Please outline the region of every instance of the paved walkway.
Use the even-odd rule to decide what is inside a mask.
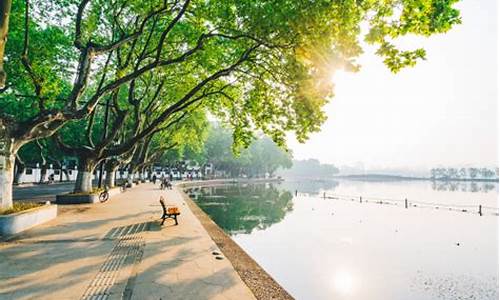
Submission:
[[[58,218],[26,233],[11,241],[0,243],[0,299],[227,299],[256,299],[237,274],[228,259],[217,260],[212,252],[220,252],[198,220],[189,209],[177,190],[161,191],[151,184],[143,184],[135,188],[114,197],[104,204],[60,206]],[[180,226],[173,226],[173,221],[168,220],[163,227],[159,226],[158,218],[162,214],[158,200],[161,194],[165,197],[167,204],[176,204],[181,208]],[[109,298],[96,296],[108,294]]]
[[[51,201],[55,201],[56,195],[69,192],[73,190],[74,186],[74,182],[58,182],[51,184],[35,184],[29,185],[27,184],[13,187],[13,197],[14,201],[36,201],[40,202]]]

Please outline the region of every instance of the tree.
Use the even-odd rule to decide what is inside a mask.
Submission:
[[[467,173],[467,172],[466,168],[460,168],[459,172],[458,170],[458,175],[460,179],[466,179]]]
[[[252,143],[249,148],[245,150],[241,155],[242,159],[247,158],[242,167],[243,170],[250,175],[257,177],[263,176],[267,173],[269,176],[273,176],[278,168],[290,168],[292,165],[291,155],[280,148],[267,136],[263,136]]]
[[[469,177],[472,179],[475,179],[477,176],[479,172],[479,169],[475,168],[468,168]]]
[[[448,179],[454,180],[452,179],[457,179],[458,175],[458,170],[455,168],[448,168],[447,171],[448,177],[447,175]]]
[[[175,161],[178,162],[186,159],[186,152],[193,154],[201,152],[201,149],[205,140],[208,124],[203,111],[193,111],[189,116],[179,121],[175,126],[159,132],[151,139],[150,145],[145,151],[144,157],[137,160],[136,170],[142,169],[141,174],[144,172],[144,168],[152,165],[156,162],[161,162],[169,154],[174,153]],[[172,155],[168,158],[172,159]]]
[[[234,132],[216,123],[209,129],[209,133],[204,148],[205,162],[212,164],[215,170],[222,171],[233,177],[237,177],[243,175],[258,177],[263,176],[267,173],[272,176],[279,167],[286,168],[292,166],[291,155],[281,148],[270,138],[263,135],[252,141],[248,148],[244,149],[239,149],[234,147]]]
[[[431,172],[431,179],[434,180],[437,178],[437,170],[436,168],[432,168],[430,174]]]
[[[6,46],[7,89],[2,90],[0,121],[0,136],[3,142],[1,152],[5,160],[0,173],[2,180],[1,207],[12,206],[11,187],[14,158],[19,148],[29,141],[50,136],[69,121],[87,118],[103,99],[155,70],[155,85],[162,85],[162,104],[155,119],[132,139],[108,152],[109,156],[126,150],[193,105],[201,103],[214,114],[233,127],[236,147],[248,146],[254,133],[262,131],[280,145],[285,144],[285,131],[294,131],[299,141],[304,141],[310,132],[318,131],[325,118],[322,108],[332,95],[331,73],[333,68],[357,69],[356,57],[362,52],[359,41],[361,23],[370,25],[365,41],[379,45],[378,53],[393,72],[410,65],[426,55],[423,50],[401,51],[390,41],[407,34],[428,35],[445,32],[460,21],[458,11],[452,8],[456,0],[308,2],[219,1],[186,0],[182,2],[119,0],[111,2],[106,0],[39,1],[35,4],[13,2],[9,42]]]
[[[493,177],[495,173],[493,172],[495,171],[493,171],[488,168],[481,168],[479,172],[480,172],[482,178],[485,179]]]

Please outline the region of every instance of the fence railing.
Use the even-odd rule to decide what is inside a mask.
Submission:
[[[429,202],[410,200],[408,198],[400,199],[365,196],[345,195],[341,194],[329,193],[324,192],[322,196],[312,196],[319,198],[337,200],[354,202],[365,203],[370,203],[382,205],[386,205],[399,206],[406,209],[415,208],[420,208],[435,209],[476,214],[480,216],[487,215],[499,216],[499,207],[486,206],[481,204],[475,205],[452,204],[433,202]],[[296,196],[300,193],[296,190],[295,193]],[[310,194],[304,194],[310,197]]]

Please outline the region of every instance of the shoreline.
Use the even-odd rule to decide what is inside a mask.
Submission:
[[[251,257],[237,244],[184,192],[184,188],[193,187],[212,186],[232,184],[237,183],[276,182],[280,179],[246,179],[244,180],[221,180],[193,182],[183,182],[176,185],[177,189],[190,209],[200,222],[209,235],[223,253],[225,257],[229,260],[240,277],[252,292],[257,299],[295,299],[278,283]]]
[[[407,177],[403,176],[383,175],[338,175],[327,178],[298,177],[284,177],[284,179],[293,180],[327,181],[343,180],[358,181],[384,182],[399,181],[419,181],[442,182],[475,182],[479,183],[482,182],[499,183],[499,178],[493,178],[490,179],[486,178],[477,178],[473,179],[469,178],[455,179],[435,179],[428,177]]]

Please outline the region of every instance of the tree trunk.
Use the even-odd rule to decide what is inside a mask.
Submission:
[[[92,193],[92,174],[96,165],[95,160],[88,158],[79,158],[78,172],[75,184],[74,191],[76,193]]]
[[[9,136],[6,131],[1,121],[0,122],[0,209],[7,209],[12,208],[13,204],[12,193],[13,176],[14,176],[15,155],[19,147],[14,147],[14,139]]]
[[[111,188],[115,187],[115,183],[116,179],[115,180],[116,169],[119,167],[115,167],[117,168],[110,170],[106,170],[106,175],[104,185],[105,186],[109,188]]]
[[[9,17],[11,9],[12,0],[2,0],[0,3],[0,89],[4,88],[6,80],[6,74],[3,67],[5,47],[7,40],[9,20]]]
[[[47,163],[43,163],[41,167],[41,170],[39,183],[43,183],[47,181]]]
[[[116,176],[116,172],[119,166],[119,162],[116,161],[112,159],[111,159],[106,162],[105,166],[106,174],[104,186],[111,188],[115,187]]]
[[[0,209],[6,209],[11,208],[13,204],[12,199],[13,172],[15,161],[15,156],[11,153],[1,153],[0,156]]]
[[[128,170],[127,179],[127,183],[132,184],[135,176],[134,176],[137,170],[137,166],[131,163],[129,166]]]
[[[141,168],[141,170],[139,172],[139,180],[142,182],[144,182],[146,178],[145,175],[145,168]]]
[[[63,180],[65,179],[61,179],[64,181],[70,181],[69,172],[68,174],[68,169],[62,169],[61,172],[64,173],[65,178],[67,179]]]
[[[153,166],[150,166],[148,169],[148,178],[151,183],[153,176],[154,173],[154,169]]]
[[[21,160],[17,159],[15,160],[16,164],[15,163],[16,167],[14,179],[13,183],[16,185],[21,183],[21,177],[25,171],[26,167],[26,166]]]

